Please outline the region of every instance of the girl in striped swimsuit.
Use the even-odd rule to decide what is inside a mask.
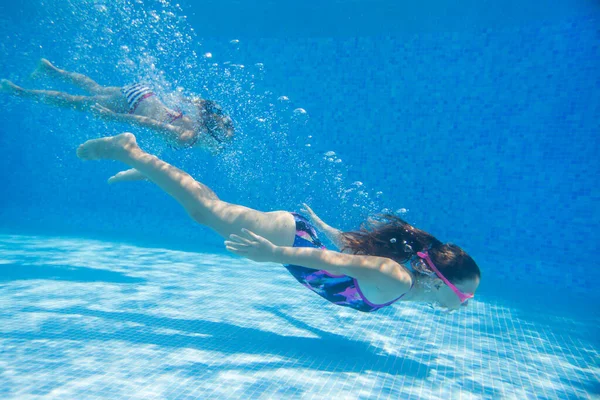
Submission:
[[[186,99],[194,112],[188,116],[181,111],[172,110],[160,101],[150,86],[139,83],[118,87],[102,86],[83,74],[62,70],[56,67],[46,59],[42,59],[35,74],[56,77],[87,91],[89,95],[73,95],[56,91],[24,89],[7,80],[0,81],[0,92],[31,98],[53,105],[66,107],[79,110],[90,110],[103,119],[126,122],[147,128],[161,135],[175,148],[184,148],[198,145],[213,150],[218,150],[233,137],[234,130],[233,123],[230,117],[224,114],[220,106],[213,101],[198,98]]]

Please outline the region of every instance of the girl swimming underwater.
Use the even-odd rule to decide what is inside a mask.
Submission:
[[[283,211],[263,212],[220,200],[212,190],[189,175],[140,149],[133,134],[125,133],[117,136],[87,141],[77,149],[77,156],[83,160],[109,159],[121,161],[154,183],[178,201],[195,221],[209,227],[226,239],[225,246],[231,252],[258,262],[282,263],[298,281],[330,302],[365,312],[372,312],[399,301],[420,301],[436,303],[449,310],[457,309],[472,297],[480,282],[480,270],[470,256],[456,245],[442,243],[427,233],[413,227],[397,217],[385,216],[353,232],[342,232],[331,227],[320,220],[307,205],[306,210],[315,223],[342,252],[326,250],[319,239],[316,230],[308,219],[299,214]]]
[[[194,115],[187,115],[180,111],[172,110],[162,103],[149,86],[139,83],[118,87],[102,86],[83,74],[61,70],[45,59],[41,59],[38,69],[34,74],[38,76],[51,76],[72,84],[86,91],[90,95],[73,95],[56,91],[24,89],[7,80],[0,80],[0,91],[18,96],[30,98],[54,105],[80,110],[88,110],[105,119],[134,124],[151,130],[159,134],[177,148],[199,146],[213,150],[217,150],[234,136],[234,127],[231,118],[223,113],[222,108],[213,101],[198,98],[184,99],[184,102],[190,104]]]

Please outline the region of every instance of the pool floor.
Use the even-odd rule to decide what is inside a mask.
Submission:
[[[483,294],[459,313],[441,314],[423,305],[399,304],[369,315],[330,304],[297,283],[280,265],[255,263],[227,255],[184,252],[81,239],[0,235],[0,399],[63,398],[271,399],[292,398],[315,399],[371,399],[590,398],[600,395],[600,355],[593,341],[578,332],[593,332],[597,327],[566,318],[549,318],[537,322],[519,310],[488,301]]]

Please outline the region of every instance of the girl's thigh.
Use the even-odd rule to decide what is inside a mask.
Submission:
[[[126,99],[120,91],[120,89],[115,87],[116,88],[107,88],[107,90],[101,94],[96,96],[97,102],[103,106],[117,113],[126,113],[130,110]]]

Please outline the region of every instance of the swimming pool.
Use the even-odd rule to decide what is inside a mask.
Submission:
[[[262,209],[297,209],[306,201],[329,222],[343,229],[354,229],[368,215],[388,208],[445,240],[462,244],[482,268],[482,283],[473,302],[456,314],[442,314],[422,305],[396,305],[367,315],[331,305],[298,284],[280,265],[253,263],[225,253],[220,238],[193,223],[172,200],[145,182],[106,185],[106,179],[119,170],[118,164],[81,164],[74,149],[85,140],[132,129],[127,125],[104,122],[85,114],[2,96],[0,179],[4,189],[0,203],[0,397],[5,398],[488,398],[592,398],[599,395],[598,291],[594,287],[600,275],[595,255],[599,223],[597,177],[599,97],[598,10],[594,3],[555,2],[553,11],[532,5],[527,9],[482,12],[480,5],[454,14],[439,3],[436,11],[385,3],[378,12],[359,3],[285,6],[268,3],[251,9],[237,3],[101,2],[28,1],[0,7],[2,76],[28,87],[71,89],[65,84],[28,78],[42,56],[65,68],[85,73],[108,85],[150,79],[162,93],[193,93],[215,99],[232,115],[238,129],[236,142],[219,158],[199,151],[175,151],[141,130],[135,131],[142,146],[212,186],[223,199]]]

